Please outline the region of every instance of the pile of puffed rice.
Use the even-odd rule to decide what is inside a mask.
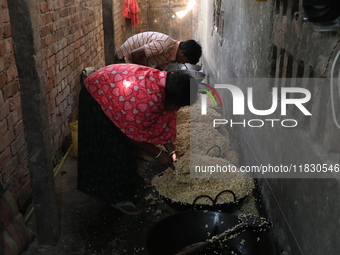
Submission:
[[[231,151],[230,141],[217,130],[212,127],[212,118],[221,118],[221,114],[216,110],[211,100],[208,100],[208,106],[207,110],[209,115],[201,115],[199,102],[190,107],[184,107],[178,112],[176,149],[181,153],[186,153],[175,164],[176,170],[168,169],[161,175],[154,178],[152,182],[158,193],[174,202],[188,204],[192,204],[196,197],[202,195],[207,195],[214,199],[219,192],[226,190],[232,190],[235,194],[237,200],[250,194],[254,188],[254,180],[244,173],[237,172],[238,168],[224,155],[229,155],[225,152]],[[216,172],[204,171],[209,166],[218,166],[233,166],[233,172]],[[220,195],[215,203],[220,204],[234,202],[234,197],[227,192]],[[212,150],[206,156],[207,150],[215,145],[220,148],[221,153]],[[211,204],[210,200],[204,198],[199,200],[198,204]],[[218,158],[215,154],[221,154]]]

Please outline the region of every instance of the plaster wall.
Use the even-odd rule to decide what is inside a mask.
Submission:
[[[259,78],[272,79],[270,83],[257,84],[254,88],[253,100],[257,109],[269,109],[272,102],[272,87],[303,87],[311,91],[311,100],[305,105],[313,116],[305,116],[297,109],[289,108],[286,117],[281,116],[280,109],[268,117],[277,119],[288,118],[298,119],[299,126],[291,130],[278,125],[273,128],[269,125],[259,128],[243,127],[242,125],[228,126],[231,139],[241,156],[241,164],[251,166],[263,164],[281,165],[318,163],[339,164],[339,136],[340,132],[334,124],[330,102],[330,90],[329,79],[331,66],[336,54],[340,50],[339,41],[339,34],[321,34],[313,31],[312,23],[303,21],[302,1],[274,1],[260,2],[253,0],[237,0],[221,1],[219,25],[214,17],[214,1],[201,0],[199,7],[196,11],[198,28],[194,35],[199,41],[203,48],[202,64],[207,77],[206,81],[211,85],[228,83],[235,84],[246,94],[248,85],[242,79]],[[273,235],[276,240],[280,254],[337,254],[340,247],[336,239],[340,233],[338,212],[340,208],[337,198],[340,188],[338,175],[330,174],[328,179],[313,179],[306,175],[287,178],[258,178],[262,196],[262,202],[269,218],[274,221]],[[233,106],[231,92],[219,90],[224,103],[223,114],[225,118],[240,122],[251,119],[264,119],[264,117],[255,116],[248,111],[242,116],[232,115]],[[340,104],[336,101],[336,112]],[[322,78],[322,83],[315,79]]]

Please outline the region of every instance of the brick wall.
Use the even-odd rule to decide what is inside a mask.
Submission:
[[[49,122],[53,131],[54,129],[51,145],[53,147],[54,163],[56,163],[60,157],[62,144],[66,135],[69,135],[69,123],[76,119],[77,113],[76,109],[77,103],[77,96],[79,91],[80,73],[83,68],[89,65],[99,67],[103,67],[103,38],[102,27],[101,4],[101,0],[91,0],[81,1],[77,0],[53,1],[45,1],[38,1],[40,34],[41,40],[43,68],[45,72],[44,80],[46,84],[46,102],[49,107]]]
[[[48,109],[48,121],[52,134],[50,144],[53,165],[57,164],[66,148],[70,145],[70,132],[69,123],[77,119],[78,94],[80,89],[80,74],[82,69],[87,66],[94,66],[98,68],[104,66],[102,15],[101,0],[37,0],[37,6],[30,6],[38,9],[38,28],[41,47],[42,68],[44,74],[43,81]],[[10,21],[7,0],[0,0],[0,181],[1,185],[9,187],[14,197],[18,199],[19,205],[23,204],[30,192],[29,177],[29,171],[27,165],[27,154],[21,110],[18,74],[14,57],[11,33],[11,22],[21,22],[17,20]]]
[[[139,23],[132,27],[129,26],[131,20],[124,18],[121,14],[124,1],[114,1],[114,14],[115,36],[115,44],[116,50],[128,38],[133,35],[141,32],[150,31],[155,31],[164,33],[178,40],[186,40],[192,38],[192,10],[182,19],[180,19],[174,14],[178,11],[182,11],[186,9],[189,0],[152,0],[146,1],[138,0],[138,4],[140,12],[138,13]]]
[[[139,0],[138,3],[140,11],[138,15],[139,21],[139,23],[134,26],[132,30],[134,35],[141,32],[150,31],[149,27],[148,18],[148,13],[149,5],[152,5],[153,3],[154,2],[147,1],[143,1]]]
[[[126,34],[126,23],[125,19],[122,15],[122,9],[124,1],[123,0],[121,1],[114,1],[114,23],[115,43],[115,49],[119,48],[124,42],[127,39]]]
[[[192,38],[192,16],[193,10],[189,11],[181,20],[178,16],[177,18],[176,12],[182,11],[186,10],[189,0],[151,0],[147,1],[138,1],[140,10],[139,15],[139,24],[135,25],[132,30],[133,34],[146,31],[155,31],[164,33],[170,36],[175,39],[180,40],[186,40]]]
[[[20,101],[19,85],[18,74],[15,61],[11,33],[11,29],[7,0],[1,0],[0,3],[0,183],[3,187],[7,185],[12,188],[12,192],[15,197],[19,196],[20,192],[30,187],[27,184],[29,180],[29,175],[27,169],[27,148],[25,143],[21,110]]]
[[[39,41],[39,55],[42,64],[38,67],[43,70],[42,82],[45,90],[49,126],[51,133],[50,148],[52,157],[51,161],[55,167],[64,153],[71,143],[69,123],[77,119],[78,94],[80,89],[80,74],[82,69],[87,66],[101,67],[105,65],[104,58],[104,49],[102,11],[102,0],[37,0],[30,3],[30,8],[35,8],[38,15],[32,24],[36,24],[38,33],[37,37]],[[25,140],[19,86],[19,77],[13,50],[13,44],[11,34],[11,22],[23,22],[19,20],[10,20],[7,0],[0,0],[0,182],[2,186],[7,186],[21,206],[26,201],[30,193],[28,161],[28,152]],[[114,19],[115,47],[119,47],[129,36],[143,31],[154,30],[170,34],[163,29],[167,25],[162,23],[160,28],[149,24],[148,13],[153,4],[143,1],[138,1],[141,12],[139,13],[140,23],[132,29],[129,25],[130,21],[121,16],[123,1],[114,1]],[[169,1],[163,5],[165,11],[172,7],[182,9],[186,6],[187,0]],[[170,24],[172,19],[168,18],[166,22]],[[33,7],[32,3],[37,3]]]

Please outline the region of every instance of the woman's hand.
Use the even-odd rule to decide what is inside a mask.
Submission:
[[[157,159],[159,163],[172,169],[175,170],[175,166],[174,166],[173,162],[179,158],[174,146],[172,143],[166,144],[164,146],[168,152],[161,150],[153,144],[144,142],[139,142],[132,140],[134,139],[129,138],[129,139],[135,146],[141,150],[145,151],[150,155],[151,155],[156,159]],[[169,151],[171,152],[175,152],[170,154],[172,155],[169,155]]]
[[[164,146],[168,152],[170,157],[171,157],[174,162],[176,162],[180,157],[180,156],[176,149],[175,148],[174,144],[172,143],[167,143],[169,144],[164,144]]]
[[[173,163],[173,158],[170,156],[169,156],[167,152],[163,151],[162,152],[160,155],[157,159],[161,165],[167,166],[174,170],[175,170],[175,167]]]
[[[180,158],[180,157],[179,153],[175,150],[169,153],[170,158],[171,157],[174,163],[175,162]]]

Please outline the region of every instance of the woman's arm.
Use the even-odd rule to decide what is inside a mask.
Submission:
[[[175,148],[175,147],[173,143],[167,143],[169,144],[164,144],[164,146],[169,154],[169,155],[172,159],[174,162],[178,160],[179,159],[179,155]]]
[[[130,55],[132,63],[138,64],[145,65],[145,63],[144,59],[146,56],[144,46],[141,47],[136,49],[132,51],[131,51]]]
[[[138,148],[142,150],[155,157],[159,162],[161,164],[165,166],[167,166],[174,170],[175,168],[173,164],[173,158],[169,156],[168,152],[166,152],[160,149],[154,145],[150,143],[143,142],[139,142],[135,141],[134,140],[129,138],[130,141]],[[165,148],[168,150],[168,149],[166,146]]]

